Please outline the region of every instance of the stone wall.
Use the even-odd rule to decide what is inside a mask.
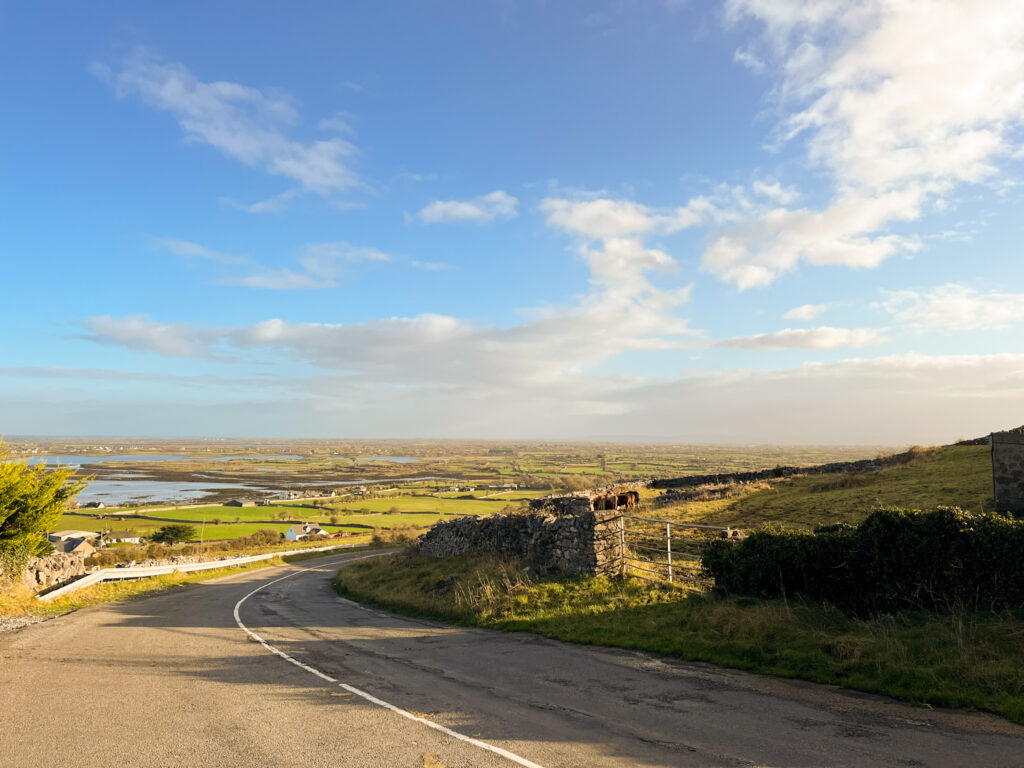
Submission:
[[[84,564],[85,556],[80,554],[54,552],[50,556],[31,559],[22,576],[22,583],[36,592],[70,581],[87,573],[89,569]]]
[[[1010,431],[993,433],[990,438],[993,474],[993,486],[997,511],[1019,517],[1024,517],[1024,427]]]
[[[100,570],[99,566],[85,566],[86,555],[55,552],[46,557],[31,559],[22,575],[21,583],[36,592],[67,583],[96,570]],[[150,559],[128,563],[124,565],[142,567],[192,564],[202,562],[212,562],[212,558],[196,556],[175,556],[170,558]],[[225,555],[215,559],[220,560],[228,559],[232,556]]]
[[[589,508],[589,499],[578,497],[567,498],[582,498],[581,502],[561,502],[527,512],[461,518],[437,523],[413,545],[421,554],[442,558],[473,554],[491,554],[519,559],[540,573],[547,575],[574,575],[610,572],[619,568],[617,522],[609,522]]]
[[[761,470],[693,475],[674,478],[666,478],[656,479],[650,482],[650,487],[655,489],[688,488],[699,486],[744,483],[790,477],[794,475],[809,475],[843,473],[855,474],[876,472],[886,468],[907,463],[913,456],[912,451],[877,458],[843,462],[835,462],[819,465],[801,467],[791,466],[782,466]]]

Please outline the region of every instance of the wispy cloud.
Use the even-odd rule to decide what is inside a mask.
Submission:
[[[437,200],[427,205],[415,215],[422,223],[466,222],[485,224],[500,219],[510,219],[517,216],[517,198],[500,189],[495,191],[469,200]]]
[[[229,265],[238,265],[248,263],[248,257],[230,254],[215,250],[194,242],[173,238],[153,238],[151,242],[153,248],[171,253],[184,258],[206,260]]]
[[[269,290],[287,290],[318,289],[336,287],[338,280],[352,265],[369,262],[386,262],[392,260],[392,256],[375,248],[356,246],[342,241],[306,245],[297,261],[298,267],[263,271],[245,276],[225,279],[222,284]]]
[[[93,72],[112,83],[118,97],[136,96],[149,106],[170,114],[178,121],[187,142],[206,144],[243,163],[298,182],[302,188],[323,194],[353,188],[360,180],[349,164],[358,153],[354,145],[339,137],[324,140],[302,141],[286,135],[299,124],[299,115],[291,99],[283,93],[263,90],[229,81],[201,81],[183,64],[163,61],[146,49],[140,47],[117,69],[102,64],[94,65]]]
[[[906,290],[884,292],[887,298],[881,303],[882,308],[893,314],[894,321],[920,330],[936,329],[953,330],[993,330],[1024,322],[1024,293],[982,292],[961,285],[949,284],[926,291]]]
[[[218,342],[223,332],[215,328],[200,328],[184,323],[156,322],[142,315],[133,315],[120,318],[100,316],[87,319],[84,324],[88,334],[80,337],[90,341],[111,346],[120,346],[136,350],[154,352],[162,355],[214,359],[224,359],[224,355],[218,352]]]
[[[290,201],[302,193],[302,189],[290,189],[266,199],[252,203],[243,203],[231,198],[223,197],[219,200],[222,204],[235,209],[254,214],[279,213],[285,209]]]
[[[426,271],[442,271],[454,269],[451,264],[444,262],[425,261],[417,260],[411,260],[410,265],[414,268]]]
[[[778,350],[793,349],[828,350],[846,347],[859,348],[877,344],[886,340],[882,329],[860,328],[852,329],[823,326],[810,329],[785,329],[778,331],[720,340],[714,343],[716,347],[756,350]]]
[[[651,272],[673,268],[674,262],[667,253],[646,247],[628,238],[609,239],[599,244],[584,242],[580,251],[591,272],[590,291],[573,306],[544,306],[525,313],[527,320],[504,328],[486,326],[439,313],[376,319],[354,324],[294,323],[273,319],[245,327],[198,329],[193,337],[185,326],[140,322],[139,318],[126,318],[122,326],[107,318],[89,323],[97,341],[158,351],[191,349],[195,354],[208,354],[211,348],[284,351],[294,357],[326,369],[344,369],[353,381],[363,379],[385,386],[423,388],[480,386],[475,398],[492,389],[523,388],[533,391],[572,380],[584,393],[590,386],[579,381],[584,371],[627,351],[678,348],[681,338],[692,335],[685,319],[675,316],[675,309],[690,298],[690,286],[668,290],[656,288],[646,279]],[[249,276],[235,283],[259,288],[305,288],[331,286],[351,263],[388,261],[390,255],[341,242],[308,247],[298,261],[302,267]],[[418,268],[437,268],[437,263],[418,262]],[[194,346],[205,340],[206,348]]]
[[[821,304],[805,304],[800,306],[792,308],[783,314],[783,319],[807,321],[815,319],[827,310],[827,305]]]

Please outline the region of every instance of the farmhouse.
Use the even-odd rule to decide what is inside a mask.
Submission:
[[[96,551],[95,547],[88,541],[83,539],[69,539],[62,542],[61,546],[55,545],[55,551],[60,551],[69,554],[77,554],[86,557],[93,555]]]
[[[249,500],[232,499],[224,503],[224,507],[251,507],[256,505],[255,501]]]
[[[87,531],[68,530],[49,534],[47,538],[52,543],[55,552],[74,554],[79,554],[87,557],[96,552],[95,548],[89,541],[100,536],[99,533]]]
[[[325,536],[329,536],[328,532],[323,529],[316,523],[308,523],[303,525],[290,527],[285,534],[286,539],[292,541],[296,541],[312,537]]]
[[[109,531],[103,536],[103,540],[108,543],[124,543],[137,544],[141,543],[142,539],[135,531],[125,530],[120,531]]]

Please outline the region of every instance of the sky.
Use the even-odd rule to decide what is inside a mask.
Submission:
[[[904,445],[946,442],[1024,424],[1024,164],[1024,16],[1015,0],[725,0],[428,0],[402,3],[0,3],[0,268],[4,277],[0,316],[0,434],[232,437],[464,438]]]

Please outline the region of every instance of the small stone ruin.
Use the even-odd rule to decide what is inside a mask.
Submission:
[[[989,438],[991,453],[993,476],[993,489],[997,511],[1017,517],[1024,517],[1024,426],[1012,430],[992,433]]]
[[[596,511],[593,498],[585,495],[572,495],[533,500],[528,511],[462,518],[437,523],[414,543],[414,547],[419,553],[433,557],[445,558],[471,554],[494,554],[523,560],[527,566],[543,575],[574,575],[618,572],[620,556],[617,517]]]

